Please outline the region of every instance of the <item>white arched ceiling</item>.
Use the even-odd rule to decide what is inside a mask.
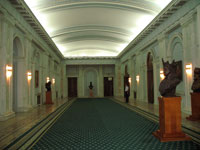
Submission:
[[[40,22],[59,49],[65,57],[76,57],[87,56],[91,57],[104,56],[117,56],[152,20],[171,0],[102,0],[36,0],[25,0],[25,1],[36,17]]]

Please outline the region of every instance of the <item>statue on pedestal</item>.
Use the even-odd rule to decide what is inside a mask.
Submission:
[[[173,97],[177,96],[175,94],[176,87],[180,82],[181,81],[178,77],[177,72],[176,74],[177,64],[173,59],[173,62],[171,64],[167,61],[168,62],[164,62],[163,58],[162,60],[164,69],[164,76],[165,76],[164,80],[162,80],[160,84],[159,89],[161,96],[166,97]]]
[[[191,94],[190,92],[191,96],[191,103],[192,115],[191,115],[188,117],[185,118],[192,121],[195,121],[200,120],[200,68],[195,68],[194,71],[194,80],[191,88],[193,91]]]
[[[50,81],[46,83],[45,86],[47,90],[47,91],[51,91],[51,82]]]
[[[192,88],[190,89],[192,89],[194,93],[200,93],[200,68],[195,68],[194,71],[194,80],[192,86]]]
[[[181,80],[178,75],[180,74],[178,64],[178,63],[174,61],[170,64],[168,61],[166,62],[162,59],[164,70],[164,74],[165,78],[161,82],[159,88],[160,93],[163,97],[158,97],[159,103],[159,124],[160,128],[152,134],[162,142],[174,141],[178,141],[191,140],[191,138],[185,134],[182,130],[181,121],[181,97],[175,95],[176,90],[176,86],[181,82]]]
[[[89,89],[90,97],[93,97],[93,90],[92,92],[93,87],[92,82],[90,82]]]
[[[45,86],[47,90],[46,93],[46,104],[53,104],[52,100],[51,89],[51,82],[50,81],[46,83]]]

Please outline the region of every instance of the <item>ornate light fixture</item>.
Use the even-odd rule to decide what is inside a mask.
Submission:
[[[162,70],[160,70],[160,78],[163,80],[165,78],[164,73],[164,71]]]
[[[186,64],[185,67],[186,72],[188,75],[192,75],[192,64]]]
[[[128,80],[129,84],[131,84],[131,77],[129,77]]]
[[[136,80],[139,84],[140,77],[138,74],[136,77]]]
[[[27,77],[29,81],[32,79],[32,73],[31,72],[27,72]]]
[[[47,84],[50,80],[50,78],[48,76],[46,79]]]
[[[6,65],[6,77],[9,78],[12,76],[12,72],[13,70],[12,66],[8,65]]]
[[[52,84],[55,84],[55,78],[52,78]]]

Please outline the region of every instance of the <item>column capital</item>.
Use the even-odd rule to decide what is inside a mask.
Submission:
[[[196,11],[199,12],[200,12],[200,6],[199,4],[196,8]]]
[[[197,11],[195,10],[192,11],[187,14],[187,15],[180,19],[180,24],[182,27],[186,27],[188,25],[193,21],[195,12]]]
[[[0,20],[1,20],[12,26],[15,26],[16,22],[15,18],[11,17],[13,16],[9,16],[6,14],[2,14],[1,12],[0,16]]]
[[[25,39],[29,41],[30,42],[32,42],[33,38],[30,34],[25,34]]]
[[[167,37],[168,36],[164,33],[162,33],[157,36],[157,41],[160,42],[166,39]]]

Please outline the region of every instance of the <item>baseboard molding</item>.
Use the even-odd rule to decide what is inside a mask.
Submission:
[[[72,104],[75,100],[74,98],[72,101],[66,102],[55,110],[55,111],[50,114],[30,129],[20,136],[14,141],[12,142],[3,149],[5,150],[22,149],[31,149],[31,148],[41,137],[55,122]]]
[[[15,116],[15,112],[10,112],[3,115],[0,115],[0,121],[4,121],[9,119]]]
[[[151,121],[156,122],[154,123],[159,123],[159,116],[157,116],[154,114],[150,113],[135,106],[130,105],[126,103],[124,103],[117,99],[113,98],[111,100],[131,110],[137,113]],[[182,130],[191,137],[194,142],[200,145],[200,133],[197,132],[193,130],[186,127],[187,126],[182,125]]]

